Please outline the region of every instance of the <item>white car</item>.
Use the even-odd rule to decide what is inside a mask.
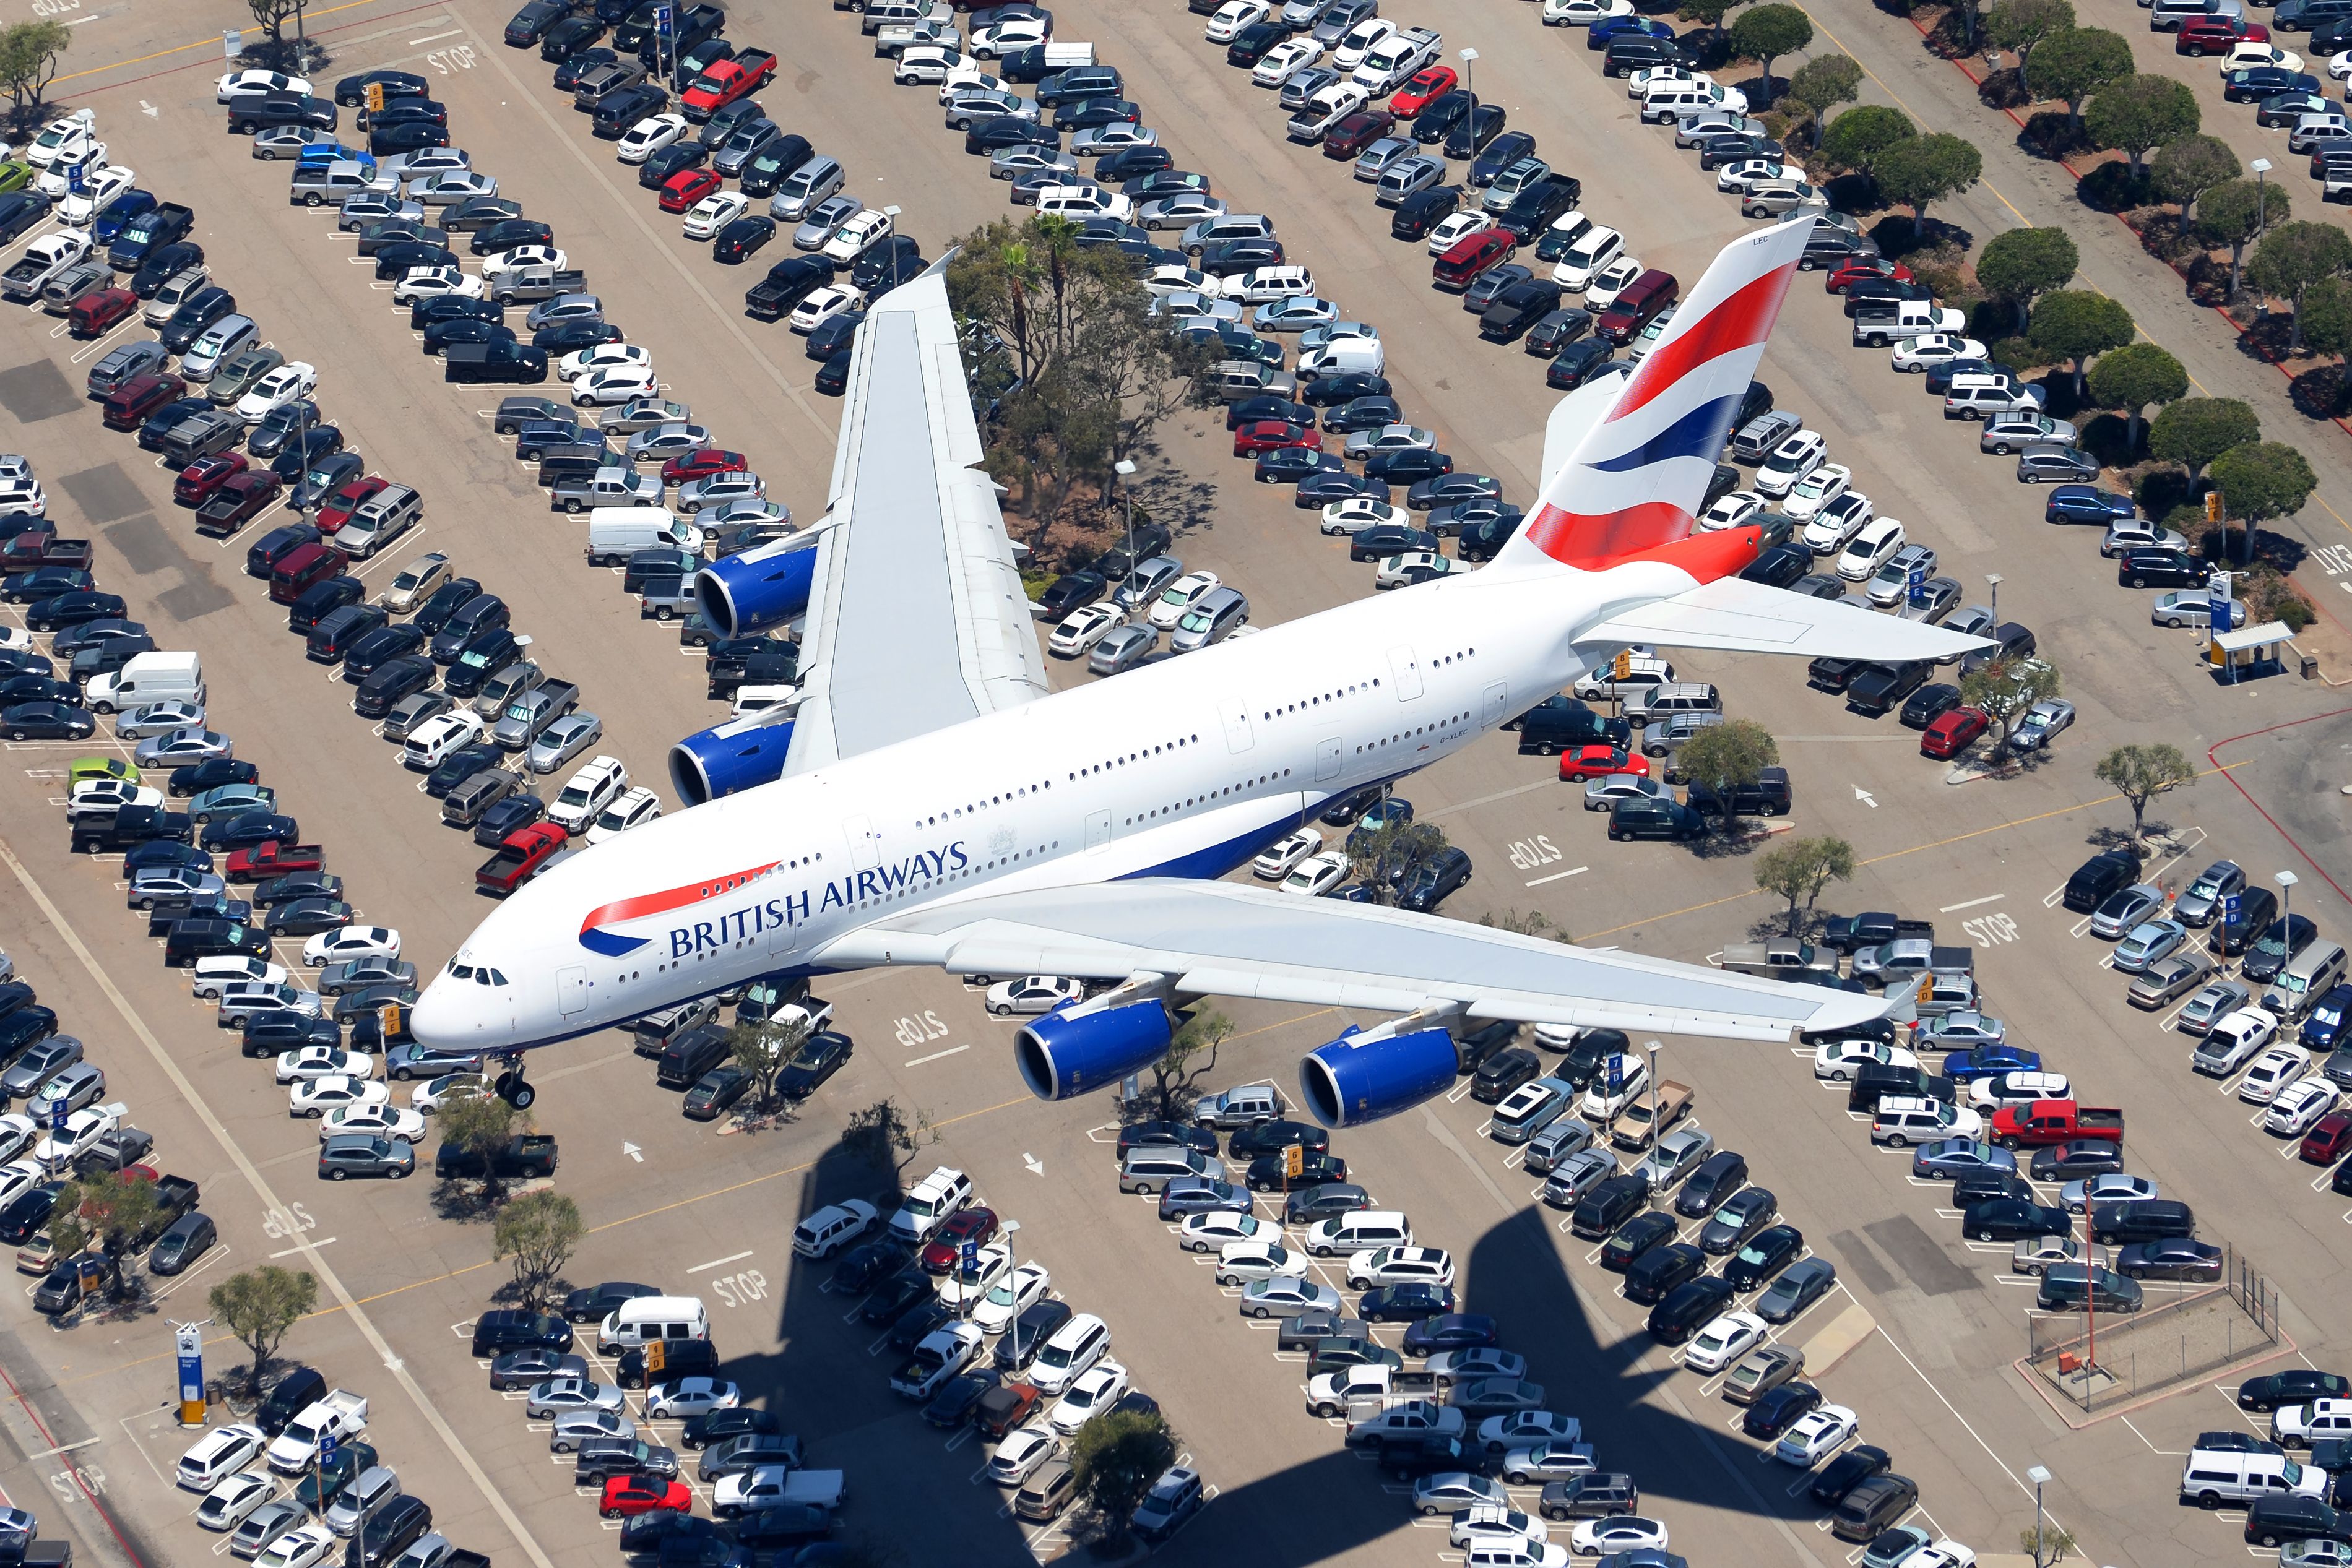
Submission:
[[[609,406],[658,394],[660,388],[658,380],[649,366],[627,366],[594,371],[582,376],[572,383],[572,402],[576,406]]]
[[[1654,89],[1681,85],[1713,85],[1713,78],[1707,74],[1675,66],[1662,66],[1638,69],[1629,74],[1627,79],[1627,95],[1629,99],[1644,99]]]
[[[1373,587],[1377,590],[1389,590],[1409,586],[1423,580],[1423,574],[1440,576],[1464,574],[1473,570],[1469,563],[1432,551],[1416,550],[1381,559],[1376,570]]]
[[[453,752],[481,738],[488,728],[483,719],[469,708],[462,708],[433,717],[412,733],[405,743],[404,756],[411,767],[424,772],[436,767]]]
[[[984,1004],[991,1014],[999,1018],[1045,1013],[1065,1003],[1084,999],[1086,982],[1076,977],[1049,975],[1032,975],[993,983],[987,990]]]
[[[338,1074],[303,1080],[289,1085],[289,1116],[322,1119],[328,1113],[358,1106],[383,1106],[389,1102],[390,1087],[382,1082]]]
[[[970,1321],[985,1334],[997,1334],[1007,1331],[1020,1313],[1045,1298],[1050,1288],[1050,1272],[1045,1265],[1032,1262],[1019,1265],[1009,1275],[996,1281],[971,1311]]]
[[[1306,1255],[1268,1240],[1253,1239],[1225,1243],[1221,1249],[1214,1276],[1219,1286],[1237,1287],[1254,1281],[1276,1278],[1303,1279],[1309,1264]]]
[[[700,199],[683,214],[682,236],[690,240],[712,241],[720,231],[749,210],[751,199],[739,191],[728,190],[714,193]]]
[[[1542,24],[1551,26],[1589,26],[1601,20],[1634,15],[1634,7],[1631,0],[1544,0],[1541,15]]]
[[[1033,1425],[1012,1431],[998,1446],[987,1465],[988,1479],[1001,1486],[1016,1487],[1036,1470],[1061,1453],[1064,1442],[1058,1435],[1042,1426]]]
[[[129,1107],[119,1102],[101,1106],[89,1106],[72,1113],[61,1129],[53,1129],[31,1150],[31,1159],[44,1166],[70,1163],[90,1149],[99,1139],[120,1125]]]
[[[1478,1551],[1480,1563],[1521,1562],[1531,1565],[1544,1562],[1551,1555],[1544,1550],[1549,1542],[1549,1526],[1541,1518],[1514,1510],[1474,1507],[1454,1511],[1448,1525],[1449,1544],[1461,1552]]]
[[[972,55],[979,57],[995,58],[1007,53],[1046,44],[1050,37],[1050,26],[1042,17],[1017,16],[1000,22],[973,29],[970,39]]]
[[[124,806],[160,807],[164,798],[163,789],[127,779],[103,778],[84,780],[75,785],[68,800],[67,813],[69,822],[87,816],[111,815]]]
[[[365,1079],[373,1077],[377,1059],[372,1055],[327,1045],[310,1045],[279,1053],[275,1061],[275,1080],[279,1085],[339,1075]]]
[[[1406,523],[1411,519],[1404,509],[1370,497],[1349,497],[1327,504],[1321,510],[1318,531],[1326,536],[1348,536],[1366,528],[1392,523]]]
[[[1351,1254],[1345,1266],[1345,1276],[1349,1289],[1363,1290],[1388,1284],[1422,1283],[1448,1286],[1454,1282],[1454,1266],[1448,1251],[1435,1248],[1394,1246],[1363,1249]]]
[[[621,1387],[575,1376],[549,1378],[532,1386],[526,1396],[525,1411],[527,1419],[549,1419],[570,1411],[596,1409],[618,1412],[626,1411],[626,1394]]]
[[[1277,44],[1264,56],[1252,72],[1252,82],[1257,86],[1271,89],[1279,88],[1299,71],[1318,59],[1324,51],[1323,46],[1307,36],[1295,36]]]
[[[2224,1017],[2208,1031],[2202,1054],[2211,1061],[2218,1058],[2221,1072],[2225,1075],[2235,1071],[2270,1043],[2278,1031],[2279,1019],[2264,1009],[2247,1006]]]
[[[549,807],[548,819],[575,835],[585,831],[602,811],[630,786],[626,768],[618,758],[601,754],[576,770]],[[467,710],[461,714],[444,716],[471,718],[478,733],[479,721]]]
[[[1760,466],[1753,487],[1760,494],[1776,498],[1787,496],[1794,486],[1826,460],[1826,437],[1811,430],[1801,430],[1781,441]]]
[[[2309,1056],[2300,1045],[2270,1046],[2252,1061],[2239,1086],[2239,1098],[2248,1103],[2267,1105],[2273,1103],[2280,1092],[2305,1075],[2309,1068]]]
[[[2066,1099],[2074,1097],[2069,1077],[2057,1072],[2020,1071],[1977,1080],[1969,1087],[1969,1103],[1981,1112],[1994,1112],[2004,1105],[2042,1099]]]
[[[869,208],[855,215],[840,225],[822,247],[821,254],[843,265],[853,262],[868,248],[887,237],[893,232],[894,221],[889,214]]]
[[[1780,508],[1783,514],[1801,524],[1811,521],[1831,501],[1849,491],[1853,476],[1850,467],[1838,464],[1827,464],[1814,470],[1791,487]]]
[[[135,183],[135,171],[126,166],[110,164],[85,173],[83,191],[69,191],[57,208],[58,221],[68,227],[79,228],[88,225],[93,216]]]
[[[305,944],[303,958],[305,965],[319,967],[358,958],[380,958],[389,963],[398,962],[402,949],[401,933],[396,929],[374,925],[352,925],[314,935]]]
[[[313,90],[310,79],[265,69],[245,69],[227,73],[217,79],[215,103],[227,106],[241,99],[254,99],[281,96],[309,96]]]
[[[1608,307],[1647,269],[1640,258],[1618,251],[1589,275],[1584,290],[1587,307],[1596,312]],[[1559,268],[1555,268],[1555,279],[1559,277]],[[1563,267],[1569,258],[1563,257]]]
[[[1977,340],[1955,333],[1926,333],[1895,342],[1890,349],[1890,364],[1896,372],[1924,372],[1937,366],[1958,360],[1982,359],[1987,353],[1986,344]]]
[[[1221,580],[1213,573],[1202,570],[1188,572],[1169,584],[1152,601],[1148,619],[1152,628],[1164,632],[1171,631],[1198,601],[1221,586]]]
[[[320,1121],[320,1134],[321,1141],[344,1134],[374,1135],[415,1144],[423,1139],[425,1123],[422,1113],[413,1108],[399,1108],[381,1101],[373,1104],[353,1103],[330,1110]]]
[[[1253,873],[1257,878],[1278,882],[1308,857],[1321,851],[1325,841],[1319,831],[1302,827],[1260,853],[1253,862]]]
[[[216,1531],[230,1531],[264,1504],[274,1500],[280,1490],[276,1479],[257,1472],[241,1470],[227,1476],[215,1485],[197,1511],[196,1521],[201,1528]]]
[[[426,299],[446,297],[478,299],[484,296],[484,282],[478,276],[465,273],[452,265],[413,267],[394,287],[392,297],[394,303],[413,305]]]
[[[1693,1339],[1685,1354],[1684,1364],[1692,1370],[1709,1375],[1725,1370],[1767,1339],[1770,1329],[1764,1320],[1751,1312],[1737,1311],[1724,1313],[1704,1326]]]
[[[1177,1229],[1181,1249],[1199,1255],[1221,1250],[1228,1245],[1259,1239],[1271,1228],[1268,1222],[1250,1214],[1220,1209],[1188,1215]]]
[[[1292,869],[1280,883],[1280,892],[1310,896],[1319,896],[1338,887],[1349,874],[1351,860],[1345,852],[1327,851],[1312,854]]]
[[[1908,1050],[1872,1040],[1825,1040],[1816,1047],[1813,1069],[1815,1079],[1827,1082],[1850,1082],[1863,1065],[1919,1066],[1919,1058]]]
[[[1835,559],[1838,577],[1855,583],[1867,580],[1907,542],[1903,524],[1887,517],[1867,519]]]
[[[1083,606],[1067,616],[1057,625],[1048,640],[1048,651],[1060,657],[1074,658],[1087,653],[1113,629],[1124,623],[1124,617],[1115,609],[1106,604],[1097,603]]]
[[[693,126],[681,114],[660,113],[640,120],[621,137],[614,155],[624,164],[641,164],[656,152],[669,146],[693,132]]]
[[[793,331],[804,335],[811,333],[834,318],[856,308],[861,298],[859,291],[844,285],[827,285],[814,290],[790,314],[787,324]]]
[[[742,1403],[740,1385],[728,1379],[694,1375],[664,1382],[646,1390],[646,1411],[648,1419],[685,1419],[716,1410],[735,1408]]]
[[[1735,161],[1722,165],[1717,171],[1717,190],[1724,193],[1741,193],[1756,183],[1801,177],[1801,170],[1773,158],[1759,157]]]
[[[237,417],[248,423],[258,423],[276,409],[313,394],[319,381],[317,370],[308,362],[293,361],[282,364],[268,371],[238,399],[234,408]]]
[[[2226,80],[2233,71],[2243,68],[2271,67],[2289,72],[2301,72],[2305,66],[2304,57],[2271,43],[2245,40],[2236,44],[2221,58],[2218,68],[2220,76]]]
[[[1433,226],[1426,241],[1426,254],[1439,256],[1463,240],[1497,226],[1496,217],[1484,212],[1458,212],[1445,217]]]
[[[532,267],[542,267],[560,269],[568,267],[568,253],[558,247],[542,245],[524,245],[495,256],[486,256],[481,263],[481,273],[486,280],[492,280]]]
[[[1751,491],[1736,490],[1720,497],[1696,519],[1699,531],[1717,531],[1741,528],[1754,521],[1769,508],[1764,497]]]
[[[1267,17],[1273,8],[1267,0],[1227,0],[1212,16],[1204,29],[1204,41],[1213,44],[1230,44],[1242,30]]]
[[[2032,705],[2020,721],[2011,737],[2011,747],[2021,750],[2039,749],[2071,726],[2075,716],[2074,706],[2067,699],[2044,699]]]
[[[612,839],[630,829],[656,819],[662,814],[658,798],[651,789],[637,787],[626,791],[602,812],[584,836],[591,846]]]
[[[572,350],[558,361],[555,368],[558,378],[566,382],[576,381],[583,375],[609,369],[634,368],[649,370],[652,362],[650,350],[643,346],[624,342],[607,342]]]
[[[226,955],[198,958],[192,973],[192,994],[198,1000],[217,1001],[227,985],[241,982],[259,984],[272,988],[287,983],[289,972],[282,967],[254,956],[243,955]]]
[[[489,1091],[488,1080],[478,1071],[462,1071],[444,1074],[417,1086],[411,1092],[411,1107],[420,1114],[429,1114],[454,1102],[485,1093]]]
[[[1372,17],[1360,22],[1343,35],[1334,48],[1331,57],[1332,67],[1344,73],[1353,71],[1374,47],[1401,30],[1399,24],[1387,18]]]
[[[268,1439],[257,1426],[240,1423],[218,1428],[205,1435],[184,1453],[177,1467],[177,1484],[184,1490],[208,1492],[259,1454]]]
[[[2071,1214],[2085,1214],[2094,1204],[2157,1199],[2160,1195],[2159,1185],[2148,1178],[2116,1171],[2063,1184],[2060,1192],[2060,1205]]]
[[[2276,1136],[2301,1138],[2318,1119],[2336,1107],[2343,1092],[2337,1084],[2324,1076],[2306,1076],[2286,1085],[2275,1093],[2264,1119],[2264,1129]]]
[[[1064,1435],[1074,1433],[1089,1419],[1111,1408],[1127,1393],[1129,1375],[1124,1365],[1105,1360],[1079,1375],[1046,1414],[1046,1423]]]
[[[1808,1469],[1836,1450],[1859,1432],[1858,1418],[1851,1408],[1825,1404],[1801,1416],[1780,1439],[1774,1452],[1781,1462]]]
[[[316,1568],[331,1549],[341,1546],[337,1537],[322,1523],[311,1523],[299,1526],[276,1538],[253,1560],[255,1568]]]
[[[998,1282],[1009,1277],[1013,1263],[1010,1244],[1001,1242],[982,1247],[969,1268],[958,1261],[938,1286],[937,1296],[941,1304],[961,1309],[984,1297]]]
[[[1570,1551],[1578,1555],[1599,1556],[1637,1550],[1666,1552],[1670,1537],[1665,1523],[1637,1515],[1619,1515],[1611,1517],[1580,1521],[1571,1533]]]

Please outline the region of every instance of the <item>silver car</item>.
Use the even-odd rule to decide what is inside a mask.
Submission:
[[[1643,1177],[1654,1196],[1664,1193],[1686,1177],[1715,1151],[1714,1135],[1694,1125],[1666,1134],[1631,1174]]]
[[[1343,79],[1341,73],[1326,67],[1309,66],[1300,69],[1284,83],[1278,92],[1279,107],[1293,111],[1304,109],[1317,92]]]
[[[2192,927],[2201,927],[2215,918],[2227,897],[2242,893],[2248,883],[2247,873],[2235,862],[2225,860],[2213,862],[2200,873],[2176,902],[2171,915]]]
[[[0,1076],[0,1106],[37,1095],[53,1078],[83,1060],[83,1043],[73,1036],[55,1035],[31,1047]]]
[[[546,727],[531,744],[527,754],[527,765],[533,773],[548,775],[603,738],[601,719],[593,714],[576,713],[559,718]]]
[[[1923,579],[1933,576],[1938,563],[1937,552],[1927,546],[1906,545],[1886,562],[1870,580],[1865,591],[1869,602],[1878,608],[1891,608],[1908,599],[1911,581],[1915,573]]]
[[[386,220],[423,221],[425,213],[422,204],[406,200],[387,193],[362,192],[346,199],[339,212],[337,226],[341,232],[355,232],[373,223]]]
[[[570,1411],[556,1417],[551,1432],[550,1448],[551,1454],[574,1452],[583,1441],[593,1438],[634,1439],[636,1435],[636,1425],[628,1416],[614,1410],[594,1409]]]
[[[2223,1018],[2250,1005],[2252,994],[2250,986],[2237,980],[2218,979],[2206,984],[2181,1009],[2175,1025],[2180,1031],[2201,1037],[2207,1035]]]
[[[1448,170],[1444,160],[1424,154],[1415,153],[1395,161],[1378,176],[1376,203],[1385,206],[1396,206],[1413,195],[1440,183]]]
[[[2155,1009],[2200,985],[2212,971],[2211,964],[2197,956],[2176,952],[2147,966],[2140,971],[2126,993],[2126,1001],[2144,1009]]]
[[[1589,1148],[1569,1157],[1550,1173],[1541,1196],[1546,1206],[1570,1210],[1601,1182],[1620,1173],[1614,1157],[1602,1149]]]
[[[119,739],[139,740],[191,728],[201,729],[205,722],[205,708],[200,704],[180,700],[168,700],[141,706],[123,712],[115,720],[115,733]]]
[[[140,741],[133,751],[133,765],[143,770],[164,767],[173,767],[234,756],[233,743],[226,736],[208,730],[185,728]]]
[[[1573,1116],[1564,1116],[1552,1122],[1526,1145],[1522,1161],[1523,1169],[1538,1174],[1547,1174],[1562,1167],[1571,1158],[1591,1148],[1598,1134],[1590,1124]]]
[[[1358,156],[1352,166],[1353,177],[1360,183],[1377,183],[1394,163],[1413,153],[1415,145],[1409,138],[1383,137],[1373,141]]]
[[[1032,145],[998,150],[991,158],[990,177],[996,180],[1012,180],[1028,173],[1050,171],[1076,177],[1077,162],[1066,152]]]
[[[2096,479],[2102,465],[2091,453],[2055,442],[2036,444],[2024,447],[2018,456],[2015,472],[2018,482],[2029,484],[2059,483],[2088,483]]]
[[[2159,912],[2165,900],[2161,890],[2151,884],[2138,883],[2120,891],[2105,901],[2092,917],[2089,929],[2094,937],[2112,942],[2121,939],[2126,932]]]
[[[2189,628],[2204,629],[2210,624],[2210,594],[2203,589],[2168,591],[2157,596],[2151,603],[2151,623],[2172,629]]]
[[[431,720],[453,710],[457,705],[454,698],[442,691],[415,694],[395,705],[382,725],[381,735],[383,739],[396,743],[404,742],[412,733]]]
[[[1146,203],[1136,214],[1135,222],[1144,229],[1152,231],[1186,227],[1202,219],[1223,214],[1228,210],[1224,200],[1197,191],[1168,196]]]
[[[854,196],[841,194],[827,198],[812,210],[811,214],[794,231],[793,244],[796,249],[812,252],[821,249],[837,228],[864,210],[864,204]]]
[[[769,143],[782,135],[782,129],[771,119],[754,119],[740,126],[712,158],[711,166],[714,172],[730,178],[739,176],[745,164]]]
[[[631,433],[625,446],[625,455],[632,465],[652,460],[662,460],[713,444],[715,438],[705,425],[685,422],[672,422]]]
[[[1111,675],[1132,668],[1140,664],[1156,650],[1160,634],[1150,626],[1130,624],[1116,628],[1097,643],[1089,655],[1088,671],[1097,675]]]
[[[2053,443],[2071,446],[2077,434],[2074,424],[2037,413],[2014,413],[1995,415],[1985,422],[1979,434],[1979,449],[1982,454],[2009,455],[2034,443]]]
[[[98,1102],[106,1091],[106,1078],[101,1069],[85,1061],[77,1061],[55,1072],[27,1102],[35,1122],[47,1124],[54,1120],[60,1105],[68,1114]]]
[[[598,428],[604,434],[634,434],[690,420],[691,407],[680,402],[648,398],[635,400],[607,412],[598,423]]]
[[[1137,564],[1129,577],[1113,590],[1110,597],[1115,607],[1130,614],[1157,597],[1160,591],[1185,571],[1181,559],[1163,554],[1148,558]]]

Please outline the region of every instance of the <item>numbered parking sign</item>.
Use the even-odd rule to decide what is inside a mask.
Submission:
[[[68,168],[67,172],[67,182],[68,192],[77,194],[83,193],[87,185],[87,165],[78,164]]]
[[[50,1126],[53,1132],[61,1133],[67,1128],[69,1116],[69,1112],[66,1102],[61,1099],[53,1103],[50,1114]]]
[[[961,1263],[964,1270],[968,1271],[977,1269],[980,1259],[980,1245],[976,1240],[967,1239],[961,1243]]]
[[[322,1469],[332,1464],[338,1449],[338,1439],[332,1432],[326,1432],[321,1435],[319,1446],[319,1463]]]
[[[1608,1061],[1608,1084],[1610,1092],[1612,1095],[1622,1091],[1623,1083],[1625,1058],[1621,1054],[1612,1054]]]
[[[2241,896],[2235,893],[2225,896],[2222,902],[2222,912],[2225,924],[2235,924],[2240,917],[2241,906]]]

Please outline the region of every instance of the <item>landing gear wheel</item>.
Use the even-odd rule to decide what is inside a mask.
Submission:
[[[527,1110],[534,1103],[536,1096],[535,1090],[525,1081],[520,1069],[502,1072],[496,1081],[494,1086],[495,1092],[517,1110]]]

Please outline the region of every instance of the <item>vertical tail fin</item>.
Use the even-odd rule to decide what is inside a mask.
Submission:
[[[1535,515],[1505,544],[1498,565],[1553,562],[1595,571],[1634,559],[1668,559],[1705,581],[1737,570],[1755,556],[1759,535],[1751,528],[1692,538],[1696,518],[1736,412],[1758,364],[1814,223],[1805,216],[1739,238],[1722,249],[1698,283],[1678,304],[1673,323],[1546,486]]]

